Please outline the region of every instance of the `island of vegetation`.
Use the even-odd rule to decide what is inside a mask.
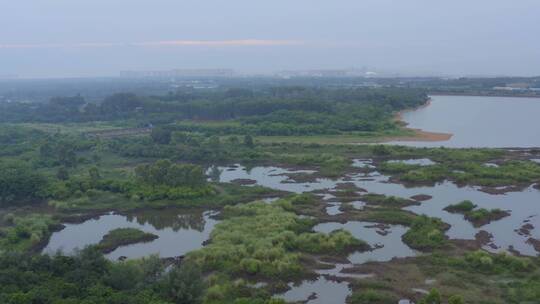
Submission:
[[[469,200],[466,200],[459,203],[447,206],[444,210],[453,213],[459,213],[464,214],[465,218],[471,222],[475,227],[479,227],[490,223],[490,222],[499,220],[510,215],[507,211],[504,211],[500,209],[493,209],[489,210],[484,208],[476,209],[477,206]]]
[[[138,229],[134,228],[118,228],[108,232],[97,245],[97,248],[104,253],[109,253],[115,250],[119,247],[139,243],[150,242],[158,238],[158,236],[154,234],[142,231]]]

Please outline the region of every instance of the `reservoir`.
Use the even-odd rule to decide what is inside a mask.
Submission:
[[[446,133],[454,134],[451,138],[445,141],[425,142],[412,141],[408,142],[391,142],[395,144],[428,147],[437,147],[441,146],[457,148],[476,147],[489,147],[493,148],[514,147],[528,148],[533,147],[540,147],[540,98],[501,97],[453,96],[433,96],[430,105],[411,111],[404,112],[401,119],[407,123],[409,128],[420,129],[427,132]]]

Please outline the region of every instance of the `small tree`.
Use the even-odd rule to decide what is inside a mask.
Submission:
[[[164,290],[169,298],[175,303],[184,303],[197,304],[202,302],[202,297],[205,287],[201,271],[194,263],[184,262],[179,266],[174,267],[169,273],[167,277]]]
[[[94,186],[99,181],[101,177],[99,171],[97,167],[91,167],[88,171],[89,173],[90,181]]]
[[[452,296],[448,299],[448,303],[451,304],[464,304],[464,301],[462,297],[458,295],[454,295]]]
[[[254,143],[253,139],[251,135],[245,135],[244,138],[244,145],[250,148],[253,148],[254,147]]]
[[[69,174],[68,170],[64,167],[60,167],[57,171],[56,176],[59,180],[68,180],[69,178]]]
[[[426,296],[419,301],[419,304],[441,304],[441,297],[440,293],[437,289],[433,288]]]
[[[160,144],[169,144],[171,141],[171,136],[172,132],[171,131],[161,127],[157,127],[151,130],[151,137],[154,142]]]

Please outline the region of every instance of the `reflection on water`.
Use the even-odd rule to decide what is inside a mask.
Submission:
[[[384,262],[399,257],[409,257],[417,254],[405,244],[401,240],[402,235],[407,231],[406,227],[399,225],[383,225],[366,222],[352,221],[344,224],[338,223],[323,223],[314,227],[314,231],[328,233],[339,229],[343,229],[348,231],[357,238],[363,240],[375,249],[371,251],[363,252],[355,252],[347,258],[354,264],[361,264],[372,261]]]
[[[347,297],[351,291],[346,282],[339,283],[325,278],[323,275],[314,281],[304,281],[299,285],[290,284],[291,289],[283,294],[275,296],[281,298],[289,302],[300,302],[314,304],[345,303]]]
[[[333,216],[338,215],[344,213],[340,210],[341,206],[341,203],[337,202],[332,202],[334,203],[329,203],[327,207],[326,208],[326,213],[331,216]]]
[[[256,181],[256,185],[264,186],[269,188],[297,193],[310,192],[310,191],[330,189],[334,188],[337,184],[337,182],[326,178],[317,178],[315,182],[293,182],[286,174],[301,173],[310,174],[315,172],[311,170],[290,170],[282,168],[269,166],[270,167],[256,167],[249,169],[240,165],[236,165],[225,168],[219,168],[222,172],[220,178],[220,182],[230,182],[236,180],[242,180],[247,179]]]
[[[435,162],[430,159],[426,158],[421,158],[423,159],[417,159],[397,160],[391,160],[387,162],[392,163],[401,163],[410,165],[414,165],[427,166],[436,164],[436,162]]]
[[[452,137],[448,141],[428,142],[395,142],[395,144],[402,144],[416,146],[425,146],[436,147],[440,146],[451,147],[540,147],[540,121],[537,116],[540,111],[540,100],[536,98],[490,97],[455,96],[433,96],[431,105],[412,111],[403,114],[403,120],[408,123],[409,127],[432,132],[453,133]]]
[[[358,168],[370,169],[374,169],[376,168],[373,164],[373,160],[369,159],[354,159],[353,162],[352,166]]]
[[[203,242],[208,239],[211,231],[217,222],[211,218],[212,212],[174,209],[165,210],[146,210],[142,212],[128,215],[110,214],[101,216],[96,219],[91,219],[79,224],[66,224],[63,230],[53,233],[48,244],[42,252],[52,254],[60,250],[67,254],[73,253],[75,249],[98,243],[109,231],[119,228],[136,228],[154,234],[160,237],[151,242],[134,244],[120,247],[107,255],[108,259],[115,260],[122,256],[130,258],[138,258],[157,253],[161,258],[181,256],[188,252],[202,247]]]

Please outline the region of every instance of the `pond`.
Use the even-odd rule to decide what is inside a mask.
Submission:
[[[403,113],[402,119],[411,128],[432,132],[454,134],[449,140],[433,142],[392,142],[396,144],[419,146],[436,147],[440,146],[453,147],[540,147],[540,120],[538,116],[540,112],[540,99],[536,98],[452,96],[432,96],[431,105]]]
[[[122,215],[118,214],[108,214],[76,224],[65,224],[65,228],[60,231],[53,233],[48,244],[42,252],[49,254],[53,254],[60,250],[67,254],[71,254],[77,249],[81,249],[89,245],[97,244],[109,231],[119,228],[136,228],[157,235],[158,238],[150,242],[133,244],[120,247],[105,256],[113,261],[123,256],[130,258],[139,258],[153,254],[157,254],[163,258],[182,256],[188,252],[201,248],[204,241],[208,240],[210,234],[217,221],[211,218],[214,212],[198,210],[172,209],[162,210],[147,210],[133,214]]]

